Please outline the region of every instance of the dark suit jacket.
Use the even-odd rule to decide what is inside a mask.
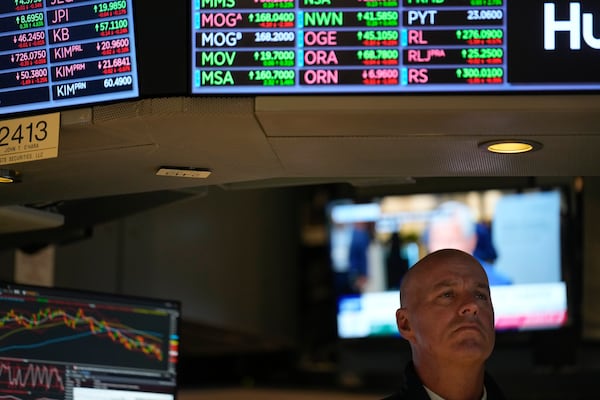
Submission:
[[[414,365],[411,360],[406,366],[404,374],[404,383],[398,392],[381,400],[431,400],[416,372]],[[486,388],[488,400],[506,400],[504,395],[499,387],[489,374],[485,373],[484,384]]]

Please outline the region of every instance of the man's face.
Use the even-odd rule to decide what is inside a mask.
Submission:
[[[419,266],[419,270],[415,270],[406,293],[406,302],[398,312],[398,325],[403,336],[410,341],[415,361],[423,357],[438,361],[465,362],[484,362],[492,352],[495,340],[494,323],[494,315],[486,273],[475,260],[463,254],[463,257],[454,257]],[[403,330],[402,324],[406,324],[407,330]]]

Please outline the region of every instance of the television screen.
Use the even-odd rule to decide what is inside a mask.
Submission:
[[[331,263],[338,302],[337,315],[338,336],[342,338],[398,335],[395,319],[395,311],[399,306],[399,289],[403,274],[427,253],[443,248],[457,248],[472,254],[480,261],[488,275],[495,312],[495,323],[497,330],[532,330],[558,328],[566,324],[568,315],[567,286],[562,277],[561,216],[565,206],[564,193],[560,190],[532,190],[525,191],[499,190],[486,190],[457,193],[440,193],[385,196],[375,201],[360,204],[342,200],[330,203],[328,210]]]
[[[0,115],[22,112],[27,112],[138,97],[139,92],[136,59],[132,0],[98,1],[64,0],[13,0],[0,3]]]
[[[408,93],[449,92],[453,93],[546,91],[598,91],[600,87],[595,66],[600,62],[599,43],[593,22],[600,10],[598,1],[492,0],[451,0],[429,1],[391,0],[191,0],[191,90],[193,94],[220,94],[367,93]]]
[[[178,330],[180,303],[173,301],[139,298],[11,284],[0,284],[0,396],[7,399],[26,400],[174,400],[176,393],[177,364],[179,343]]]

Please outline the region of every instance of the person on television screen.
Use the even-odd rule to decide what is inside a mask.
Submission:
[[[348,271],[351,290],[355,293],[362,293],[364,290],[368,282],[368,253],[371,242],[371,227],[369,223],[365,222],[355,222],[353,227],[349,250],[349,267]]]
[[[478,257],[481,253],[475,250],[483,247],[482,241],[486,239],[488,250],[486,254],[491,254],[490,247],[493,249],[493,245],[491,241],[491,236],[478,236],[478,225],[470,208],[465,204],[455,201],[448,201],[440,205],[435,211],[432,217],[429,221],[425,236],[425,242],[429,253],[445,248],[459,249],[475,256],[487,273],[490,285],[509,285],[513,283],[512,280],[495,269],[489,258],[485,259]],[[495,259],[496,255],[494,249],[493,258]]]
[[[402,238],[398,232],[393,232],[390,237],[389,242],[389,249],[385,258],[386,276],[386,290],[398,290],[402,279],[404,275],[408,270],[409,266],[409,262],[407,258],[403,256],[402,251],[403,242]]]
[[[455,249],[444,249],[429,254],[416,263],[405,275],[400,287],[400,307],[396,312],[396,320],[399,334],[410,343],[412,358],[405,367],[403,382],[400,391],[382,400],[416,400],[420,399],[473,400],[505,400],[503,392],[485,368],[485,363],[491,354],[495,344],[494,313],[487,276],[481,265],[471,254]]]

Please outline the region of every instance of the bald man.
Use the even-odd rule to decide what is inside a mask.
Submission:
[[[498,386],[485,371],[485,363],[491,354],[495,345],[494,313],[486,272],[477,260],[466,252],[455,249],[442,249],[429,254],[414,265],[405,276],[400,287],[401,307],[395,312],[399,333],[410,343],[412,360],[406,367],[404,384],[400,391],[384,400],[420,399],[471,400],[496,400],[505,398]]]

